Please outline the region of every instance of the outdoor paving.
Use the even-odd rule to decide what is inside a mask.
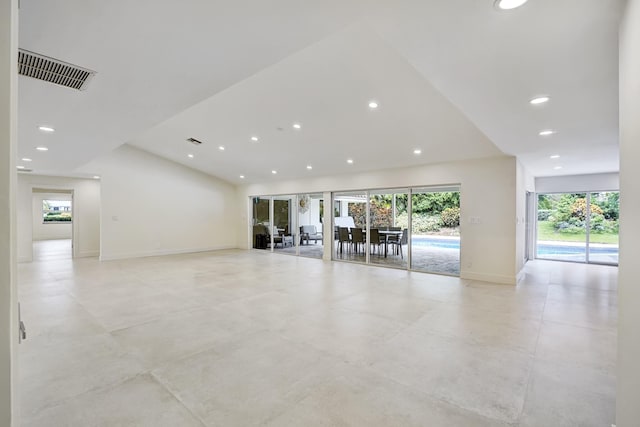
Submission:
[[[418,246],[413,246],[411,255],[412,259],[412,270],[446,274],[458,276],[460,273],[460,252],[456,249],[452,249]],[[388,252],[387,257],[384,256],[384,249],[381,250],[381,254],[375,253],[370,256],[370,264],[383,265],[398,268],[407,268],[408,256],[408,246],[403,246],[403,256]],[[300,256],[318,258],[322,258],[324,247],[319,241],[318,244],[300,245]],[[334,255],[334,259],[355,262],[365,262],[366,258],[362,248],[358,253],[352,251],[347,251],[339,252]],[[292,255],[296,255],[296,247],[288,246],[285,248],[278,246],[273,252]]]

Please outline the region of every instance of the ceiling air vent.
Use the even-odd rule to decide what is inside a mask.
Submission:
[[[18,74],[67,87],[79,90],[83,90],[87,87],[88,81],[96,72],[86,69],[52,58],[25,50],[19,48],[18,57]]]
[[[188,138],[187,141],[193,143],[195,145],[201,145],[202,143],[202,141],[200,141],[194,138]]]
[[[29,173],[33,171],[32,169],[28,169],[24,168],[25,169],[18,169],[17,173]]]

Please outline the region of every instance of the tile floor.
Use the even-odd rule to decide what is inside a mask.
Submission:
[[[221,251],[205,253],[105,262],[91,258],[74,260],[55,257],[19,265],[19,284],[22,313],[30,336],[20,349],[23,426],[379,426],[609,426],[614,422],[617,297],[617,268],[543,261],[529,262],[524,279],[517,287],[464,280],[456,278],[258,252]]]

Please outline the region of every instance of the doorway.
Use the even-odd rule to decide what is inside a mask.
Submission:
[[[32,237],[33,261],[56,260],[72,259],[74,255],[74,227],[73,190],[33,188],[32,193]]]

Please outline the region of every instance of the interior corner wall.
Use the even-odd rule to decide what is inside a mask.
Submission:
[[[33,193],[32,198],[32,235],[34,241],[48,240],[69,239],[73,237],[72,229],[73,223],[69,222],[56,223],[50,222],[45,223],[43,220],[43,200],[72,201],[72,194],[58,193]],[[72,204],[72,216],[73,214],[73,202]]]
[[[525,264],[527,224],[526,199],[527,192],[535,192],[535,182],[533,177],[521,163],[517,160],[516,165],[516,192],[515,196],[516,206],[516,216],[515,220],[516,228],[515,255],[516,253],[516,275],[521,272]]]
[[[8,427],[20,425],[19,408],[18,377],[18,306],[16,278],[16,195],[17,117],[18,106],[17,101],[18,84],[17,65],[18,35],[18,0],[0,0],[0,204],[2,211],[0,218],[0,425]]]
[[[250,196],[328,192],[355,190],[414,187],[434,185],[461,184],[461,277],[498,283],[515,284],[517,272],[514,259],[516,240],[516,161],[514,157],[503,156],[492,158],[391,169],[337,176],[328,176],[290,181],[246,185],[238,188],[238,205],[244,207],[244,213],[238,226],[239,247],[248,249],[250,245],[250,233],[248,219]],[[470,223],[471,217],[478,218],[480,223]],[[330,225],[325,224],[325,233]],[[325,208],[325,213],[333,211]]]
[[[106,260],[235,248],[237,239],[235,223],[239,220],[235,186],[211,176],[128,145],[123,145],[91,163],[90,168],[101,175],[101,259]]]
[[[18,247],[18,262],[28,262],[32,260],[32,244],[35,237],[34,231],[33,188],[63,190],[73,190],[73,207],[74,219],[72,224],[74,236],[74,256],[79,257],[99,256],[100,246],[100,216],[101,192],[99,180],[24,174],[18,174],[17,209],[18,214],[17,225]]]
[[[620,32],[620,176],[620,248],[618,298],[618,348],[617,371],[616,421],[617,427],[626,427],[637,426],[640,419],[640,370],[637,365],[640,358],[640,287],[637,282],[640,275],[640,222],[640,171],[638,164],[640,157],[640,69],[640,0],[628,0]]]

